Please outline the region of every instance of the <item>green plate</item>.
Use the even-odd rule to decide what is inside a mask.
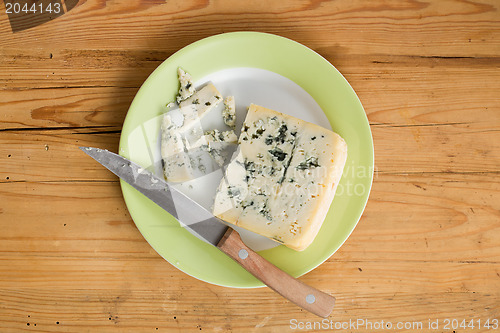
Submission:
[[[166,102],[174,100],[178,87],[176,71],[178,67],[188,68],[195,81],[212,73],[229,68],[244,67],[260,68],[276,73],[293,81],[306,91],[322,108],[333,130],[344,138],[348,147],[348,157],[342,178],[335,198],[318,236],[306,250],[299,252],[280,246],[258,252],[265,258],[293,276],[298,277],[310,271],[328,259],[346,240],[355,227],[365,207],[371,187],[373,175],[373,144],[369,124],[363,108],[357,96],[347,81],[328,61],[312,50],[294,41],[274,35],[254,32],[236,32],[209,37],[187,46],[174,54],[162,63],[146,80],[133,100],[124,123],[120,143],[120,154],[130,159],[130,151],[140,149],[141,141],[131,139],[132,132],[141,127],[146,136],[149,130],[143,124],[160,115]],[[175,219],[130,186],[122,181],[121,185],[125,201],[133,220],[146,240],[163,258],[182,271],[203,281],[229,287],[259,287],[264,285],[216,248],[198,239],[185,229],[180,227]],[[157,136],[158,130],[151,130]],[[134,162],[142,162],[133,157]]]

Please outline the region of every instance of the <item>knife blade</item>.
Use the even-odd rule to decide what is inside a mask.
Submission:
[[[335,302],[334,297],[305,284],[275,266],[263,258],[243,243],[238,233],[203,207],[170,185],[162,178],[157,176],[133,162],[119,155],[103,149],[88,147],[80,147],[81,150],[136,189],[169,213],[186,227],[192,230],[208,242],[220,249],[253,275],[279,294],[306,310],[324,318],[328,317],[333,309]]]
[[[208,242],[215,245],[219,242],[226,231],[228,227],[221,220],[214,216],[203,207],[173,187],[169,186],[167,182],[162,178],[158,177],[140,166],[119,155],[113,153],[103,149],[88,147],[80,147],[80,149],[93,158],[113,173],[125,181],[169,213],[186,227],[190,228]]]

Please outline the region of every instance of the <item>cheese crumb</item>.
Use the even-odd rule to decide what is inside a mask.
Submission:
[[[236,115],[235,104],[234,96],[227,96],[224,100],[224,108],[222,112],[222,115],[224,123],[228,126],[233,129],[235,128],[236,119]]]
[[[192,79],[190,74],[186,72],[181,68],[179,67],[177,71],[180,86],[177,98],[176,97],[177,103],[179,103],[187,99],[193,95],[196,91],[193,84]]]

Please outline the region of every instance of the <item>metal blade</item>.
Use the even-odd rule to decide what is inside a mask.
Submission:
[[[88,147],[80,147],[80,149],[93,158],[109,170],[139,191],[173,216],[186,227],[191,229],[208,242],[214,245],[218,243],[226,231],[228,227],[223,221],[216,217],[199,204],[171,186],[162,178],[158,177],[152,173],[131,161],[121,156],[103,149]]]

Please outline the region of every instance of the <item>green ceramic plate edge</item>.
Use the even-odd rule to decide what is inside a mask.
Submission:
[[[271,34],[252,32],[234,32],[212,36],[193,43],[178,51],[162,63],[145,81],[132,102],[124,123],[120,140],[120,154],[128,158],[129,144],[127,137],[138,125],[161,114],[159,106],[173,100],[178,88],[176,71],[179,66],[190,72],[194,80],[223,69],[238,67],[254,67],[268,70],[288,78],[298,84],[314,98],[324,111],[333,129],[346,140],[348,147],[348,158],[339,187],[344,189],[342,194],[336,196],[318,236],[306,250],[299,252],[280,246],[258,253],[293,276],[298,277],[310,271],[325,261],[346,241],[358,222],[364,210],[372,184],[374,158],[372,137],[366,114],[356,94],[345,78],[324,58],[305,46],[289,39]],[[186,230],[180,227],[175,219],[127,184],[121,181],[123,195],[130,214],[142,235],[159,254],[178,269],[200,280],[221,286],[246,288],[259,287],[264,285],[216,248],[197,239]],[[347,193],[350,187],[353,193]]]

